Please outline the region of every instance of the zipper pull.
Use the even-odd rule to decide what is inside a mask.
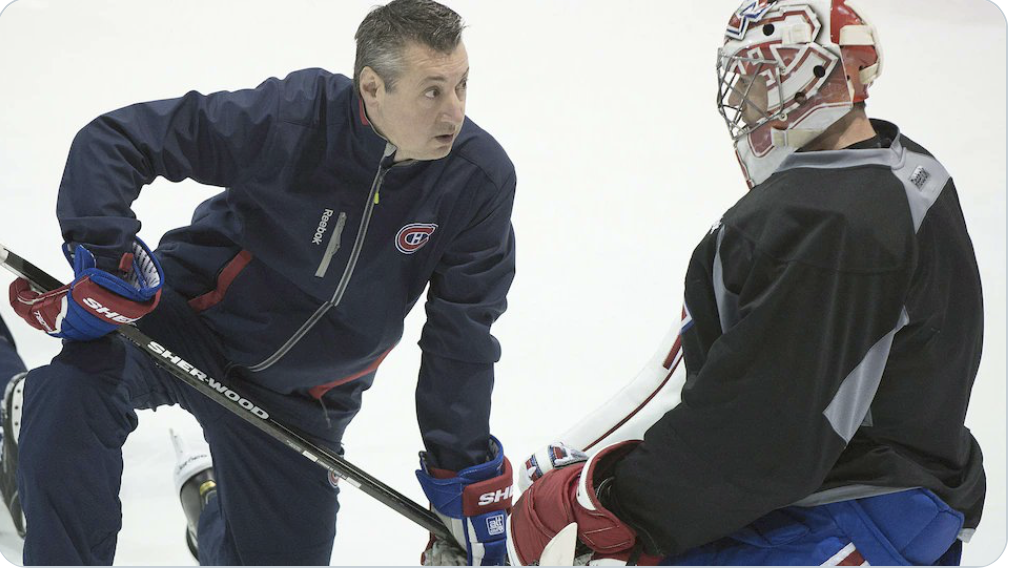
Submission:
[[[387,170],[392,166],[392,159],[398,148],[388,141],[384,150],[383,157],[380,163],[378,178],[381,187],[381,181],[385,174],[384,169]],[[378,205],[380,201],[379,193],[381,188],[377,187],[374,198],[374,205]]]

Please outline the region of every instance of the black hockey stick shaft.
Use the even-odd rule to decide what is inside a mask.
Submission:
[[[327,448],[321,447],[304,438],[283,424],[270,417],[269,413],[234,390],[210,377],[147,336],[134,326],[124,325],[116,332],[150,356],[158,366],[262,431],[285,444],[289,447],[427,530],[451,543],[456,543],[447,528],[435,514],[370,475]],[[0,263],[17,275],[26,279],[40,292],[50,291],[63,286],[61,282],[0,244]]]

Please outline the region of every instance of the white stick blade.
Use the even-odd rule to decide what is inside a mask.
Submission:
[[[554,536],[544,549],[541,555],[539,565],[544,566],[573,566],[578,538],[578,527],[576,523],[571,523]]]

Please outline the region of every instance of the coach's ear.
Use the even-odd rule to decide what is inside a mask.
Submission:
[[[371,67],[366,66],[361,70],[359,81],[360,89],[359,94],[366,107],[367,110],[374,111],[380,109],[387,93],[385,83],[380,75],[374,71]]]

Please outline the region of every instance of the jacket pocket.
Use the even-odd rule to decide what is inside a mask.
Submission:
[[[223,300],[228,289],[235,279],[253,259],[253,255],[248,250],[242,250],[230,261],[226,264],[217,277],[216,287],[212,290],[188,301],[190,308],[198,314],[218,304]]]
[[[316,278],[323,278],[329,266],[333,256],[337,253],[340,247],[342,233],[346,223],[347,216],[345,212],[340,212],[335,226],[332,232],[327,246],[320,264],[315,274]]]

